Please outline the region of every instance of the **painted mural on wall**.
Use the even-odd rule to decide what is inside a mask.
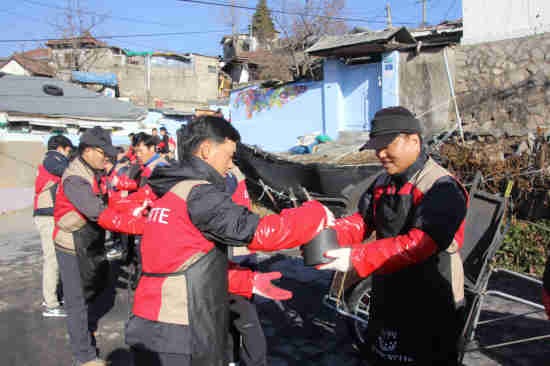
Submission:
[[[246,108],[246,115],[248,119],[251,119],[254,113],[260,112],[264,110],[268,110],[275,106],[281,107],[285,104],[294,99],[308,90],[308,86],[303,84],[293,84],[277,88],[266,88],[252,87],[238,92],[233,103],[233,108],[239,108],[243,106]]]

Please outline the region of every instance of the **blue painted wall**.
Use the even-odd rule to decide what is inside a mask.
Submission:
[[[370,129],[370,122],[378,110],[384,107],[399,105],[398,82],[399,53],[396,51],[383,55],[381,63],[347,65],[336,59],[324,59],[324,78],[323,82],[295,83],[284,86],[291,89],[305,87],[305,91],[281,97],[281,89],[262,89],[262,93],[276,96],[272,98],[266,97],[258,103],[258,86],[232,91],[230,98],[230,109],[232,122],[240,132],[245,143],[259,146],[268,151],[285,151],[294,145],[298,136],[314,132],[324,133],[334,139],[338,137],[339,131],[362,131]]]
[[[325,115],[328,122],[335,124],[338,131],[358,131],[369,130],[371,121],[377,110],[381,108],[382,98],[380,67],[379,63],[352,65],[347,65],[336,59],[326,59],[324,63],[325,97]]]
[[[306,83],[297,83],[289,84],[283,87],[296,88],[304,87],[305,91],[294,96],[290,92],[288,98],[279,95],[281,89],[268,90],[272,93],[276,93],[274,97],[265,99],[272,105],[261,104],[261,110],[255,110],[254,106],[257,105],[257,101],[251,102],[248,108],[242,97],[249,91],[254,96],[254,90],[258,90],[256,86],[244,89],[233,91],[230,96],[231,122],[239,131],[244,143],[261,146],[264,150],[277,152],[286,151],[294,145],[298,136],[314,132],[323,132],[323,87],[322,82],[310,82]],[[332,137],[336,136],[336,131],[325,131]]]
[[[394,51],[389,53],[384,54],[382,60],[382,102],[381,107],[383,108],[395,106],[399,106],[399,51]]]

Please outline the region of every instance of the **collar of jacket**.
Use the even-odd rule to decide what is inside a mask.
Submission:
[[[145,162],[143,166],[145,167],[152,163],[153,162],[160,158],[160,155],[157,153],[151,157],[147,162]]]
[[[174,185],[184,180],[205,180],[217,186],[221,191],[225,191],[225,180],[223,176],[219,174],[216,170],[199,158],[192,156],[176,163],[166,166],[158,166],[154,169],[152,174],[148,179],[148,184],[156,195],[160,197],[170,190]]]
[[[391,176],[392,180],[399,186],[401,186],[411,179],[413,175],[423,168],[425,164],[429,157],[424,148],[422,148],[420,153],[418,157],[415,162],[404,171],[404,172],[397,174]]]
[[[68,158],[64,155],[55,150],[50,150],[46,152],[42,165],[44,166],[44,167],[48,172],[57,176],[61,176],[52,171],[51,171],[46,168],[44,163],[48,160],[52,160],[56,162],[56,164],[62,164],[66,166],[68,165]]]

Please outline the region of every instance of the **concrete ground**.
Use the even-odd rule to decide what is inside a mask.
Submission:
[[[1,365],[33,365],[52,366],[72,364],[64,320],[55,318],[43,318],[41,314],[41,258],[39,238],[32,222],[31,211],[28,209],[0,216],[0,334]],[[303,267],[300,259],[281,255],[261,257],[259,265],[261,270],[279,270],[285,274],[279,285],[294,291],[294,298],[280,306],[273,302],[256,299],[263,326],[268,340],[270,365],[353,365],[362,365],[345,319],[321,305],[321,298],[326,292],[330,282],[331,274]],[[112,270],[119,275],[113,279],[113,297],[106,296],[107,312],[100,322],[97,339],[103,357],[110,361],[112,365],[132,365],[131,356],[124,342],[123,335],[128,306],[128,296],[124,279],[124,270],[114,266]],[[550,358],[550,341],[546,340],[496,350],[467,353],[464,361],[466,365],[548,365]],[[478,339],[482,344],[499,342],[519,336],[532,336],[550,333],[550,322],[540,313],[518,319],[504,322],[500,325],[488,325],[478,331]],[[537,301],[540,289],[531,287],[526,281],[500,277],[490,283],[491,288],[504,288]],[[482,318],[490,318],[531,310],[501,299],[489,299],[485,304]]]

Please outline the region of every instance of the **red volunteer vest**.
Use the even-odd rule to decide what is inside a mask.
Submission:
[[[53,209],[54,205],[53,204],[54,202],[50,199],[50,195],[48,191],[53,185],[57,184],[61,181],[61,177],[59,177],[48,172],[43,166],[44,165],[39,165],[35,182],[34,210],[36,214],[37,210],[46,209]]]
[[[192,223],[188,214],[186,200],[189,193],[195,185],[208,183],[204,181],[193,180],[180,182],[161,198],[155,201],[150,211],[141,241],[142,265],[143,272],[150,273],[172,273],[180,271],[191,265],[199,255],[206,253],[214,248],[214,244],[206,239],[203,235]],[[161,277],[152,277],[142,276],[135,293],[133,311],[136,316],[151,320],[174,324],[189,325],[189,320],[187,311],[186,280],[185,276]],[[161,245],[163,250],[158,250]]]

